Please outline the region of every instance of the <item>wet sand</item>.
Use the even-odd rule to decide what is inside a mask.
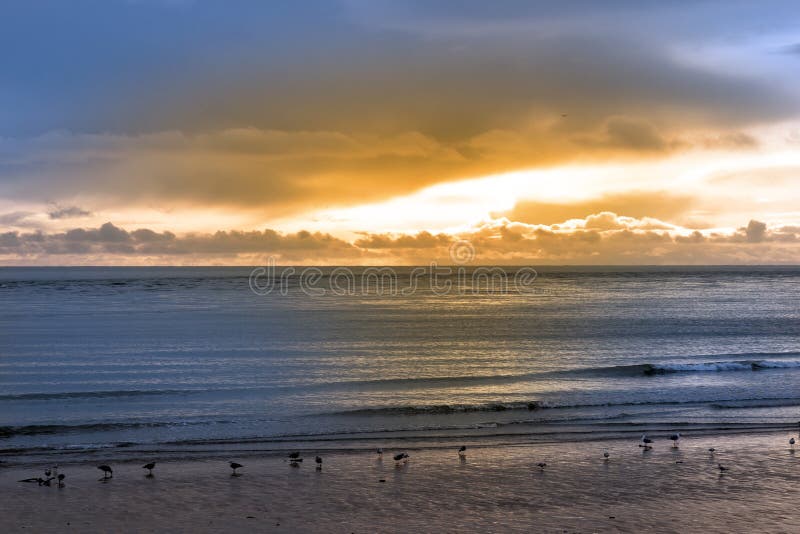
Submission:
[[[668,440],[658,436],[653,450],[645,452],[633,441],[619,441],[523,445],[491,448],[470,447],[465,461],[460,460],[455,449],[410,450],[409,464],[396,468],[391,456],[400,449],[387,450],[381,462],[371,453],[325,453],[323,471],[315,471],[313,451],[304,452],[304,464],[294,469],[282,457],[246,456],[231,458],[245,465],[239,477],[232,477],[226,459],[159,462],[151,479],[141,465],[158,458],[148,457],[136,462],[114,463],[114,478],[104,482],[94,464],[61,465],[60,472],[67,476],[64,489],[19,483],[19,479],[42,475],[41,465],[0,467],[1,531],[142,532],[262,531],[289,532],[564,532],[646,531],[675,532],[794,532],[800,528],[800,507],[796,506],[800,482],[800,456],[789,449],[787,432],[757,435],[684,438],[679,449],[672,449]],[[730,469],[721,476],[716,463],[721,462]],[[604,447],[611,453],[609,461],[603,461]],[[542,472],[535,464],[543,461],[548,465]],[[716,447],[713,457],[706,449]]]

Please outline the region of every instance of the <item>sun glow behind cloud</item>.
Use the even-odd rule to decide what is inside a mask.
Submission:
[[[418,261],[439,255],[454,238],[476,239],[498,261],[631,262],[800,261],[793,226],[800,226],[800,92],[800,30],[793,1],[767,0],[765,4],[690,1],[678,6],[630,1],[538,4],[462,2],[458,5],[374,1],[293,5],[144,2],[102,3],[90,13],[80,13],[62,3],[9,0],[0,45],[23,51],[7,59],[0,88],[0,111],[0,261],[23,263],[249,262],[263,249],[291,261],[376,263]],[[63,22],[41,29],[44,18]]]

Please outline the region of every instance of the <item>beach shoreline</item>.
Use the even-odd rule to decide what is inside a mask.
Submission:
[[[66,476],[64,489],[17,481],[42,475],[42,465],[5,465],[0,470],[0,491],[4,504],[0,527],[3,532],[91,531],[140,532],[171,531],[405,532],[524,531],[562,532],[635,531],[654,529],[663,532],[791,531],[800,519],[791,495],[800,480],[800,456],[791,451],[787,440],[797,432],[782,431],[767,433],[682,437],[679,448],[673,448],[669,440],[658,436],[651,451],[644,451],[636,440],[624,439],[468,447],[466,459],[460,459],[455,448],[408,449],[409,463],[396,467],[391,456],[402,449],[387,449],[381,461],[373,451],[349,452],[318,451],[324,461],[322,471],[315,470],[313,450],[302,451],[305,462],[292,468],[284,455],[239,451],[236,456],[188,460],[160,460],[156,454],[111,462],[115,476],[105,482],[91,459],[59,466]],[[227,459],[242,462],[241,476],[232,477]],[[158,461],[152,479],[140,465],[152,460]],[[721,475],[717,463],[729,468]],[[544,470],[535,464],[546,462]]]

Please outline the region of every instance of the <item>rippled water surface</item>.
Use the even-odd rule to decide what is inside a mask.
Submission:
[[[40,449],[74,450],[133,444],[331,440],[367,442],[381,436],[435,441],[448,436],[556,436],[563,433],[636,432],[647,425],[682,429],[787,426],[800,419],[800,327],[798,308],[800,269],[544,269],[525,292],[454,291],[442,296],[422,287],[409,295],[381,295],[370,291],[347,295],[309,296],[293,283],[286,294],[255,295],[248,286],[249,268],[104,268],[0,269],[0,450]],[[410,269],[400,269],[400,286],[407,282]]]

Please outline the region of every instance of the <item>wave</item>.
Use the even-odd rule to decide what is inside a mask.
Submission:
[[[314,414],[314,416],[381,416],[404,415],[429,415],[469,413],[517,411],[563,410],[568,409],[659,406],[679,406],[694,405],[701,406],[706,405],[716,409],[732,408],[755,408],[769,406],[800,406],[800,397],[784,398],[717,399],[697,399],[682,401],[652,401],[609,403],[566,403],[562,404],[539,400],[511,402],[496,402],[481,404],[414,405],[410,406],[392,406],[363,408]],[[620,414],[613,416],[605,416],[601,419],[614,419]],[[585,419],[589,416],[580,416],[575,419]],[[626,416],[631,414],[622,414]]]
[[[161,395],[191,393],[205,390],[180,390],[171,389],[167,390],[123,390],[93,391],[77,392],[31,393],[4,395],[0,395],[0,400],[51,400],[64,399],[97,398]]]
[[[24,435],[58,434],[80,432],[89,432],[123,430],[143,428],[152,428],[169,426],[174,423],[154,422],[139,422],[135,423],[93,423],[74,425],[35,425],[13,426],[4,426],[0,427],[0,438]]]
[[[747,371],[758,371],[774,369],[795,369],[800,368],[800,360],[737,360],[733,361],[691,362],[679,362],[647,363],[628,365],[579,369],[555,374],[568,374],[606,376],[650,376],[680,373],[701,373]]]

